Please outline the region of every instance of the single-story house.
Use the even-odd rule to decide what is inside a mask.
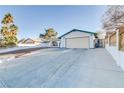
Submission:
[[[26,39],[24,38],[20,40],[19,39],[18,44],[20,44],[24,43]]]
[[[18,43],[25,44],[34,44],[36,42],[32,39],[28,38],[29,39],[22,39],[19,41],[18,42]]]
[[[119,65],[124,71],[124,26],[123,25],[115,29],[115,31],[109,32],[106,33],[105,43],[105,47],[112,56],[117,63],[118,67]]]
[[[40,42],[38,42],[30,38],[26,39],[22,39],[18,41],[18,46],[35,46],[40,44]]]
[[[46,40],[41,43],[41,46],[48,47],[60,47],[60,40],[57,38],[56,38],[52,40]]]
[[[60,47],[63,48],[94,48],[94,44],[95,34],[96,33],[87,31],[82,30],[74,29],[70,31],[59,37],[60,39]]]

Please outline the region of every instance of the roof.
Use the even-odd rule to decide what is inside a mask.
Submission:
[[[25,40],[24,43],[34,43],[35,41],[33,39],[29,38]]]
[[[24,38],[20,40],[19,39],[18,43],[22,43],[27,39]]]
[[[21,39],[18,43],[24,44],[25,42],[25,44],[28,43],[34,43],[35,41],[33,39],[29,38],[27,39]]]
[[[72,32],[78,31],[79,32],[83,32],[92,34],[96,34],[93,32],[87,31],[76,29],[74,29],[66,33],[59,37],[60,38],[61,38],[66,35]]]

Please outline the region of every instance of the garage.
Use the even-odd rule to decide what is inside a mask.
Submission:
[[[64,34],[60,37],[60,47],[63,48],[94,48],[94,44],[95,34],[96,33],[87,31],[82,30],[74,29]]]
[[[66,48],[89,48],[89,42],[90,44],[89,39],[89,37],[79,37],[75,38],[69,38],[65,39],[66,41]]]

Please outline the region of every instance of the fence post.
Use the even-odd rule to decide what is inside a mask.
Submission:
[[[108,46],[110,46],[110,36],[108,34]]]
[[[120,46],[119,45],[119,29],[117,29],[116,32],[116,48],[118,51]]]

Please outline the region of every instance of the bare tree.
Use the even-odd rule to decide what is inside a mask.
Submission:
[[[115,6],[108,6],[108,8],[104,15],[103,14],[102,23],[103,29],[105,29],[107,31],[112,31],[116,29],[117,27],[122,26],[124,25],[124,6],[117,5]]]

